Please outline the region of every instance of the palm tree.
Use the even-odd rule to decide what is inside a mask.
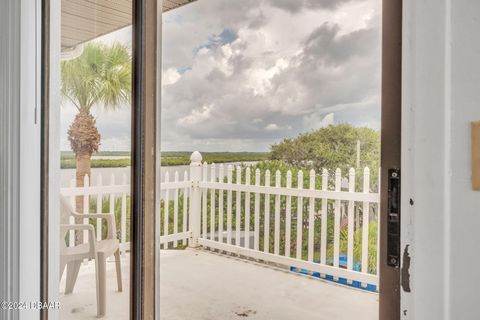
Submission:
[[[82,187],[85,175],[91,176],[91,155],[99,150],[100,142],[100,135],[96,126],[96,120],[91,113],[92,108],[96,106],[108,109],[115,109],[130,101],[131,89],[131,56],[127,46],[117,43],[110,46],[93,42],[85,45],[82,53],[79,57],[72,60],[61,62],[61,92],[63,97],[74,105],[78,111],[68,131],[68,138],[76,158],[76,187]],[[77,197],[76,202],[77,211],[83,212],[83,197]]]

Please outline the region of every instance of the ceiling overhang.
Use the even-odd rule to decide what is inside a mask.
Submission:
[[[62,51],[67,51],[78,45],[132,24],[132,0],[61,0],[61,39]],[[197,0],[163,0],[163,13],[190,3]]]

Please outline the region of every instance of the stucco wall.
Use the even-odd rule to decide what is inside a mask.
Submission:
[[[475,0],[434,0],[416,1],[406,0],[404,4],[403,103],[403,152],[402,157],[403,179],[403,247],[409,245],[412,262],[410,269],[412,293],[402,291],[402,319],[459,319],[463,320],[478,319],[480,274],[478,270],[480,263],[480,193],[471,191],[470,148],[470,122],[480,118],[480,2]]]

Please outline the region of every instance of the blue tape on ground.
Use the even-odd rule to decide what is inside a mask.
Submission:
[[[329,275],[326,275],[325,278],[322,278],[319,272],[314,272],[304,269],[299,269],[295,267],[290,267],[290,271],[303,274],[308,275],[325,280],[333,282],[347,286],[352,287],[371,292],[378,292],[377,290],[377,286],[375,285],[369,284],[368,283],[366,287],[363,287],[359,281],[352,281],[352,284],[348,283],[347,279],[345,278],[340,278],[336,281],[333,276]]]

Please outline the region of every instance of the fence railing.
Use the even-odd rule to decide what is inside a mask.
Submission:
[[[279,170],[273,174],[268,170],[262,173],[257,169],[253,173],[249,167],[209,164],[203,162],[200,154],[196,151],[191,158],[190,173],[185,172],[181,182],[177,171],[172,182],[168,172],[161,184],[162,193],[161,210],[161,242],[163,248],[176,247],[180,244],[194,247],[201,246],[214,250],[319,273],[323,277],[331,276],[336,280],[343,278],[349,282],[356,281],[366,284],[378,285],[378,213],[379,193],[371,193],[370,170],[366,167],[357,180],[363,180],[362,191],[356,191],[357,173],[351,168],[346,179],[338,168],[332,177],[326,169],[319,175],[313,170],[309,172],[308,187],[304,189],[304,173],[299,171],[295,178],[289,170],[283,178]],[[348,191],[342,187],[348,182]]]
[[[126,173],[118,185],[115,179],[115,175],[111,175],[109,185],[102,185],[103,178],[101,174],[96,176],[97,185],[90,185],[90,179],[87,174],[84,178],[84,187],[76,187],[76,182],[74,178],[70,182],[70,187],[65,188],[61,188],[60,192],[62,196],[69,198],[73,208],[75,208],[75,201],[77,196],[83,196],[83,213],[109,213],[115,216],[117,227],[117,236],[120,242],[120,249],[123,256],[130,247],[129,230],[130,212],[127,200],[130,194],[130,185],[127,181]],[[101,219],[96,219],[89,222],[87,218],[83,223],[94,223],[97,240],[100,240],[106,236],[106,225],[104,226]],[[75,231],[71,230],[68,236],[68,245],[74,245],[75,241]],[[88,239],[88,234],[83,235],[84,242]],[[70,223],[74,224],[74,219],[72,216]]]
[[[188,172],[184,172],[182,181],[179,181],[179,174],[176,170],[172,181],[170,181],[170,172],[165,172],[164,181],[160,183],[161,193],[161,209],[160,218],[161,230],[160,243],[164,248],[168,248],[168,244],[172,243],[173,247],[177,247],[180,240],[182,241],[182,245],[187,245],[187,239],[191,239],[192,233],[188,228],[189,206],[188,202],[189,196],[192,192],[192,183],[188,176]]]
[[[319,174],[312,170],[308,174],[308,182],[302,171],[285,173],[255,170],[245,166],[219,165],[203,163],[201,155],[196,151],[191,158],[190,172],[175,172],[171,178],[168,172],[161,183],[160,220],[160,243],[163,249],[180,246],[202,247],[248,258],[318,273],[323,277],[343,278],[350,282],[355,281],[378,286],[378,212],[379,194],[371,191],[370,171],[367,167],[358,175],[354,169],[350,169],[346,178],[338,168],[332,175],[325,169]],[[61,195],[69,197],[74,207],[76,196],[83,196],[84,213],[114,213],[117,223],[117,235],[120,241],[122,255],[130,248],[129,231],[130,212],[128,202],[130,188],[125,174],[120,184],[116,184],[115,177],[111,176],[109,185],[102,185],[102,175],[97,175],[95,185],[90,185],[90,179],[86,175],[84,182],[85,187],[75,187],[75,179],[71,181],[70,188],[61,188]],[[97,238],[102,239],[106,232],[100,219],[86,222],[95,224]],[[69,233],[69,243],[74,244],[74,232]]]

